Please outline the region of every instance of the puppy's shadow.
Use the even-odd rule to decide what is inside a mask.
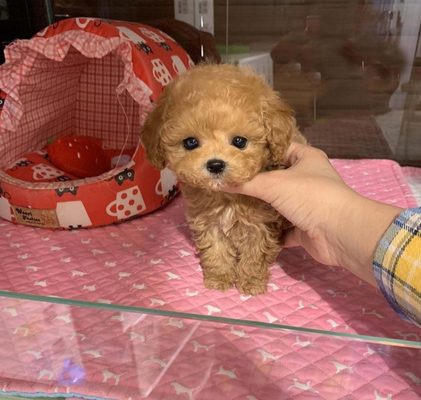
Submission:
[[[341,268],[326,266],[315,261],[301,248],[283,249],[277,260],[275,268],[280,268],[279,264],[286,275],[301,285],[306,284],[313,293],[313,298],[319,296],[318,304],[324,302],[332,322],[338,314],[347,325],[341,324],[330,329],[340,332],[377,337],[420,341],[421,335],[421,328],[400,318],[391,308],[379,290],[362,281],[349,272]],[[367,343],[367,349],[382,357],[391,370],[395,373],[413,389],[415,393],[421,394],[420,377],[416,375],[419,370],[420,350],[385,344]],[[320,328],[315,324],[305,326],[311,328]],[[303,302],[304,306],[309,302],[304,297]]]

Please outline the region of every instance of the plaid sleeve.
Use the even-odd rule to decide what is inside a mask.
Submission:
[[[406,319],[417,323],[421,323],[421,206],[420,208],[408,209],[401,213],[388,228],[380,240],[375,253],[373,264],[374,274],[380,289],[394,310]]]

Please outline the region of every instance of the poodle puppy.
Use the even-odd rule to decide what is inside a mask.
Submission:
[[[270,268],[281,248],[281,233],[289,223],[269,205],[257,199],[242,195],[222,192],[221,187],[238,185],[250,180],[260,172],[282,167],[285,153],[291,141],[305,141],[298,130],[290,107],[258,76],[249,70],[231,65],[213,65],[205,64],[197,66],[174,80],[167,86],[144,124],[141,138],[148,158],[153,165],[160,169],[167,165],[176,175],[181,183],[181,190],[186,203],[187,219],[199,252],[206,287],[223,291],[235,286],[242,294],[257,295],[266,291]]]

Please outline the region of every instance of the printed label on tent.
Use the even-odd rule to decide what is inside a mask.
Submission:
[[[26,208],[27,207],[12,206],[16,220],[17,222],[22,224],[40,227],[55,228],[60,227],[55,210],[46,210]]]

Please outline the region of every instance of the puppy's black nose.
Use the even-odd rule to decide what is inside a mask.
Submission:
[[[225,168],[226,164],[223,160],[217,159],[212,159],[207,161],[206,167],[209,172],[213,174],[218,174],[223,172]]]

